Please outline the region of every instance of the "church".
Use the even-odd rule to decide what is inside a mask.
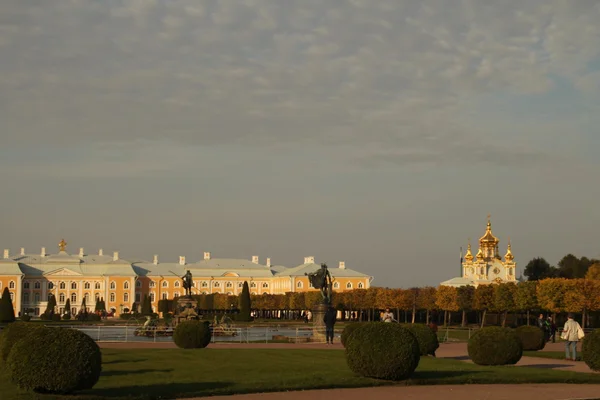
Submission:
[[[305,274],[321,269],[313,256],[304,257],[304,263],[291,267],[272,264],[269,257],[262,264],[258,256],[253,256],[249,259],[225,258],[216,258],[209,252],[204,252],[202,260],[189,262],[182,255],[177,262],[161,262],[156,254],[152,260],[123,260],[117,251],[106,255],[102,249],[92,254],[85,252],[83,248],[74,253],[67,252],[67,243],[62,239],[58,245],[58,253],[48,253],[44,247],[37,253],[27,253],[23,247],[15,256],[6,248],[0,262],[0,292],[8,287],[16,313],[32,309],[31,315],[38,316],[45,311],[49,295],[54,295],[57,302],[57,312],[63,314],[66,300],[70,300],[72,314],[76,314],[81,308],[84,299],[88,311],[93,311],[98,300],[104,299],[107,310],[119,315],[136,304],[138,308],[144,295],[150,296],[153,310],[157,310],[159,299],[171,299],[185,294],[181,278],[189,270],[193,277],[192,294],[205,294],[220,293],[234,296],[241,293],[244,281],[248,282],[251,294],[255,295],[313,291]],[[369,288],[373,277],[346,267],[344,260],[337,265],[329,265],[329,271],[332,276],[334,292]]]
[[[485,233],[479,240],[479,248],[477,254],[473,256],[470,241],[468,244],[467,251],[463,260],[461,253],[462,275],[443,282],[439,285],[456,287],[465,286],[477,286],[486,284],[510,282],[518,283],[516,276],[516,263],[513,255],[509,238],[507,248],[503,261],[499,251],[499,239],[493,235],[491,225],[490,215],[488,215],[487,227]]]

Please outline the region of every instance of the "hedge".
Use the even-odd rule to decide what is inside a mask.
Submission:
[[[22,389],[31,390],[42,393],[68,394],[77,391],[91,389],[97,382],[101,373],[101,353],[97,344],[87,335],[80,331],[72,329],[48,328],[44,328],[36,330],[17,342],[10,351],[7,361],[7,370],[12,382]]]
[[[591,369],[595,371],[600,371],[600,329],[596,329],[584,337],[582,346],[583,360],[589,367]]]
[[[521,326],[517,328],[516,327],[515,332],[520,339],[523,345],[523,351],[533,351],[542,350],[545,346],[546,342],[544,332],[543,330],[536,326]]]
[[[355,322],[349,324],[345,326],[342,332],[341,337],[340,339],[343,346],[346,347],[350,336],[357,328],[365,324],[370,323],[368,322]]]
[[[366,323],[359,326],[352,332],[350,340],[346,344],[346,357],[349,368],[354,372],[366,377],[397,381],[409,378],[417,367],[420,359],[420,352],[418,342],[414,334],[407,329],[397,324],[387,323]]]
[[[18,321],[10,324],[5,327],[0,335],[0,358],[2,361],[6,361],[13,346],[20,340],[24,338],[33,332],[37,331],[44,328],[43,326],[31,323],[22,322]]]
[[[438,338],[436,334],[429,326],[422,324],[407,324],[402,326],[412,332],[415,336],[418,342],[420,351],[420,355],[435,355],[436,350],[439,348],[439,343]]]
[[[495,327],[485,327],[480,329],[469,339],[468,346],[468,352],[469,356],[474,363],[480,365],[511,365],[515,364],[521,359],[523,351],[523,344],[513,329],[509,328]]]
[[[178,324],[174,330],[173,339],[175,343],[178,347],[186,349],[204,348],[211,342],[211,333],[208,321],[197,321],[183,321]]]

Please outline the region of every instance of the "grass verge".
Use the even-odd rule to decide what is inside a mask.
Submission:
[[[552,359],[565,360],[565,352],[555,351],[524,351],[523,356],[542,358]],[[582,361],[582,356],[581,352],[578,352],[577,361]]]
[[[37,395],[17,390],[8,380],[4,372],[0,370],[0,391],[2,400],[86,400],[109,399],[165,399],[248,393],[312,389],[389,385],[393,383],[355,376],[347,367],[343,351],[296,349],[285,350],[273,349],[207,349],[198,350],[162,349],[103,349],[103,374],[95,389],[72,396]],[[482,367],[460,361],[446,359],[422,358],[419,367],[411,379],[398,384],[405,385],[535,383],[600,383],[600,375],[542,369],[514,367]]]

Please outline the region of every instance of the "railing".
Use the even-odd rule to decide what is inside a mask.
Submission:
[[[224,327],[219,326],[211,328],[212,334],[211,343],[259,343],[280,342],[303,343],[310,342],[314,343],[325,342],[325,333],[324,328],[318,330],[316,335],[312,326],[292,327]],[[157,343],[162,342],[167,343],[172,342],[173,328],[166,329],[153,327],[127,326],[112,326],[48,325],[52,327],[77,329],[88,335],[97,342],[152,342]],[[342,329],[336,329],[334,335],[338,341]]]

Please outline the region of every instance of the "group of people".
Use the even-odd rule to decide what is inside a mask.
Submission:
[[[576,361],[577,357],[577,344],[585,335],[583,330],[579,323],[574,320],[574,315],[569,312],[568,318],[562,330],[561,337],[565,342],[565,358],[568,360]],[[538,327],[544,331],[545,340],[555,342],[556,338],[557,327],[551,317],[544,318],[543,314],[540,314],[538,321]]]

